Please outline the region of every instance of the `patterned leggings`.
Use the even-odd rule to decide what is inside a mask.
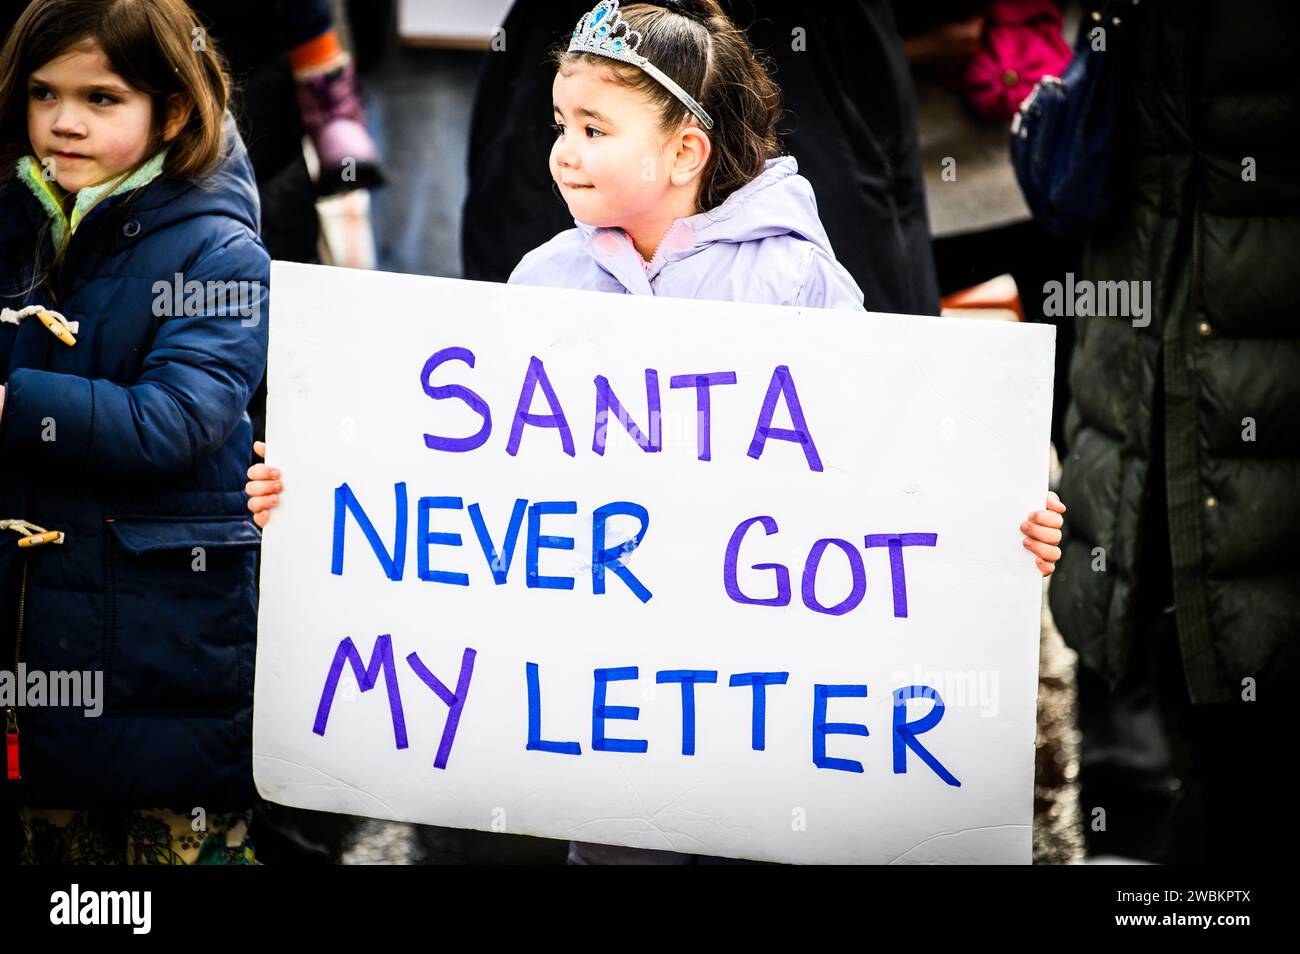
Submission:
[[[213,815],[198,819],[164,809],[126,810],[44,810],[21,808],[19,813],[24,839],[19,860],[22,865],[86,865],[109,864],[153,865],[257,865],[247,828],[252,812]]]

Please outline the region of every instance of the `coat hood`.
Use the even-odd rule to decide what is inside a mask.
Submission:
[[[738,301],[855,310],[863,310],[863,294],[846,270],[837,261],[819,217],[813,187],[799,172],[795,158],[787,156],[768,160],[759,176],[739,189],[716,208],[674,221],[663,237],[649,264],[644,261],[623,228],[596,228],[581,222],[528,254],[511,275],[515,283],[671,297]]]
[[[798,171],[797,161],[790,155],[766,161],[763,173],[734,192],[718,207],[676,221],[666,234],[651,264],[651,275],[660,261],[681,261],[715,244],[739,244],[776,236],[789,235],[812,243],[833,257],[829,239],[820,220],[812,186]],[[607,233],[623,234],[621,229],[597,228],[575,221],[575,225],[589,243],[597,242]]]
[[[260,203],[255,175],[244,143],[230,113],[225,116],[222,157],[215,169],[202,179],[196,181],[165,179],[141,195],[132,210],[141,221],[142,233],[152,225],[157,227],[202,215],[223,215],[236,220],[256,233],[260,233]]]

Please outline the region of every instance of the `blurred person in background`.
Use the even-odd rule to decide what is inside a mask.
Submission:
[[[1034,222],[1016,181],[1011,162],[1009,126],[1020,103],[1044,73],[1059,76],[1072,55],[1063,35],[1062,12],[1054,0],[952,0],[921,3],[896,0],[896,15],[915,84],[921,165],[940,292],[944,298],[1008,272],[1014,277],[1024,320],[1057,325],[1055,389],[1051,438],[1060,456],[1066,453],[1064,420],[1069,398],[1068,370],[1074,331],[1071,319],[1044,316],[1043,284],[1078,269],[1081,242],[1056,237]]]
[[[1165,862],[1228,862],[1290,857],[1295,828],[1280,811],[1276,759],[1289,748],[1282,708],[1296,682],[1300,624],[1300,557],[1289,543],[1300,531],[1300,267],[1300,90],[1294,69],[1300,50],[1300,12],[1291,0],[1262,0],[1246,5],[1217,0],[1145,0],[1111,8],[1091,22],[1111,33],[1105,55],[1121,80],[1115,119],[1122,132],[1110,194],[1113,215],[1087,242],[1081,280],[1150,283],[1147,324],[1121,317],[1078,317],[1061,494],[1072,506],[1060,561],[1048,594],[1055,619],[1068,644],[1077,651],[1083,820],[1090,853]]]

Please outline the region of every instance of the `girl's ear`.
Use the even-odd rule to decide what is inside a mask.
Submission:
[[[174,93],[167,97],[164,123],[162,136],[163,142],[170,142],[176,138],[187,123],[193,108],[193,102],[184,94]]]
[[[686,185],[702,175],[711,154],[711,142],[707,134],[697,126],[687,126],[678,133],[676,157],[670,170],[670,180],[673,185]]]

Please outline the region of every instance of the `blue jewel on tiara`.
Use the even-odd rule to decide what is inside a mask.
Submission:
[[[663,86],[694,114],[706,129],[713,129],[714,122],[701,105],[679,85],[638,52],[642,35],[629,27],[619,11],[619,0],[601,0],[594,8],[580,19],[572,35],[567,51],[594,54],[639,67]]]

